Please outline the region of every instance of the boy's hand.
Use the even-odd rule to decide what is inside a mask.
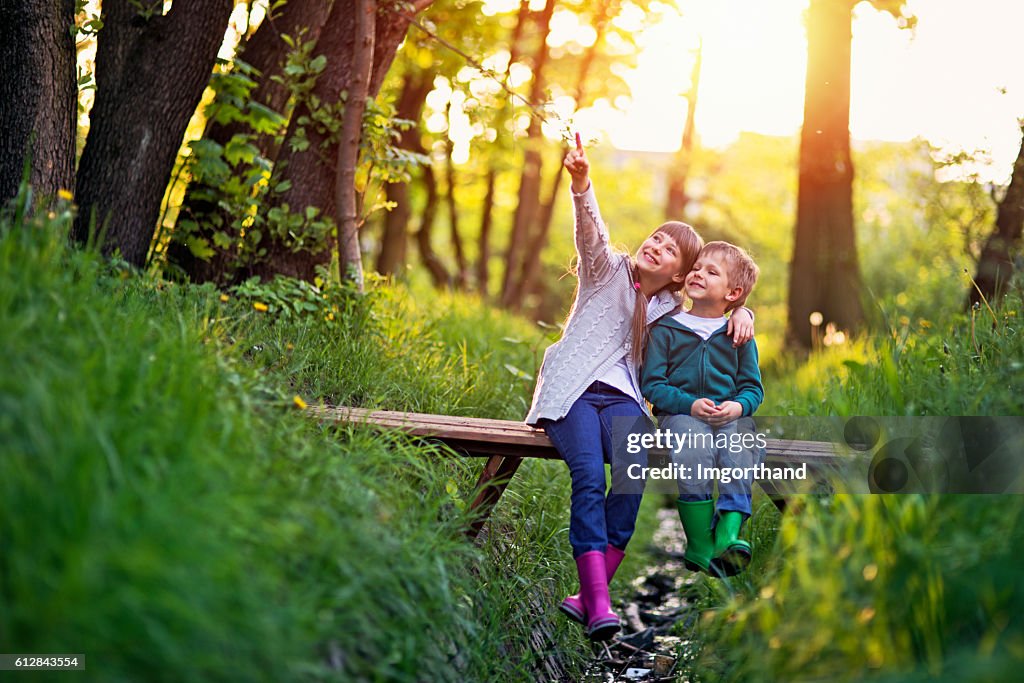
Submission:
[[[572,191],[578,194],[585,192],[588,188],[590,184],[589,177],[589,162],[577,136],[577,147],[569,151],[564,160],[564,166],[570,174],[572,179]]]
[[[716,407],[716,413],[705,421],[713,427],[720,427],[743,416],[743,409],[742,405],[734,401],[725,401]]]
[[[705,398],[701,398],[694,401],[691,407],[691,416],[706,422],[710,424],[710,420],[717,414],[718,409],[712,400]]]
[[[754,337],[754,325],[753,318],[749,310],[744,307],[740,307],[730,315],[727,325],[727,335],[733,337],[733,348],[737,347],[747,343]]]

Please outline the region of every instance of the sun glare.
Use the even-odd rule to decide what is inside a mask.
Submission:
[[[685,94],[698,40],[702,41],[702,66],[695,124],[702,145],[717,147],[729,144],[744,130],[771,135],[795,135],[802,124],[807,42],[804,15],[809,0],[678,0],[678,11],[659,2],[651,5],[661,11],[661,20],[644,26],[642,13],[630,11],[621,20],[636,32],[641,51],[635,68],[622,73],[630,89],[629,101],[612,103],[602,99],[574,115],[573,122],[589,137],[604,138],[620,149],[670,152],[678,149],[686,116]],[[1007,0],[979,0],[969,3],[952,0],[909,0],[907,9],[919,19],[915,30],[901,30],[891,16],[862,1],[854,10],[851,76],[851,133],[854,139],[901,141],[922,137],[950,152],[983,150],[991,153],[991,167],[980,169],[983,179],[1006,181],[1021,142],[1017,118],[1024,115],[1024,75],[1015,61],[1016,30],[1024,21],[1024,3]]]

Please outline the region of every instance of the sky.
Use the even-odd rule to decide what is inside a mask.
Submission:
[[[851,76],[851,134],[854,139],[899,141],[922,137],[949,152],[983,150],[991,154],[991,166],[979,170],[985,180],[1007,181],[1022,138],[1017,118],[1024,115],[1024,73],[1015,44],[1024,21],[1024,2],[1017,0],[909,0],[907,9],[919,19],[914,30],[899,29],[894,19],[862,1],[854,10]],[[626,77],[632,92],[630,101],[604,102],[575,114],[574,121],[589,137],[607,140],[620,149],[671,151],[678,148],[686,113],[682,93],[689,88],[689,73],[698,36],[703,46],[703,62],[695,124],[701,144],[714,147],[728,145],[742,130],[777,135],[795,135],[801,126],[806,62],[806,35],[803,16],[809,0],[678,0],[679,12],[667,11],[659,24],[642,28],[642,17],[632,13],[621,20],[637,30],[642,51],[636,69]]]

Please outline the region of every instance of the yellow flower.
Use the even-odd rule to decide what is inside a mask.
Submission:
[[[298,395],[293,396],[293,402],[295,406],[302,410],[306,409],[309,405]]]
[[[874,580],[878,574],[878,566],[872,563],[867,565],[863,569],[862,574],[865,580],[870,582]]]
[[[265,312],[269,310],[269,307],[265,304],[261,302],[254,302],[253,307],[256,311]]]
[[[219,298],[221,302],[227,302],[231,299],[230,298],[227,294],[221,294]]]
[[[769,640],[768,644],[771,649],[779,649],[782,644],[781,639],[777,636],[772,636]]]
[[[859,623],[864,624],[870,621],[875,615],[875,609],[869,606],[863,608],[859,613],[857,619]]]
[[[333,321],[335,318],[334,314],[333,313],[329,313],[326,317],[325,320],[329,321]]]
[[[57,194],[59,198],[68,201],[73,201],[73,194],[69,190],[65,189],[60,189]]]
[[[294,344],[290,342],[286,343],[286,349],[290,351],[293,350],[294,350]]]

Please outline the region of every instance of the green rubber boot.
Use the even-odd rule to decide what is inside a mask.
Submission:
[[[677,500],[677,508],[687,540],[686,549],[684,555],[684,564],[688,570],[709,573],[709,565],[715,551],[711,529],[714,513],[714,500],[689,502]]]
[[[714,534],[714,556],[710,563],[710,572],[715,575],[724,577],[733,576],[743,571],[750,564],[752,557],[751,545],[745,540],[738,538],[744,519],[743,513],[733,511],[724,511],[719,513],[719,517]]]

